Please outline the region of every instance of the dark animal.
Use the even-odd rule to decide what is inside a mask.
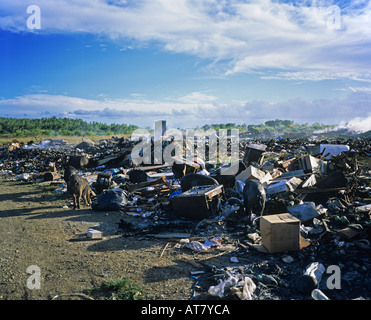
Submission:
[[[190,190],[192,187],[197,186],[215,185],[215,186],[219,185],[218,181],[211,177],[195,173],[192,173],[185,175],[180,181],[182,193],[183,192]]]
[[[62,163],[66,165],[67,167],[70,166],[74,167],[76,169],[80,169],[86,167],[89,163],[89,158],[85,155],[81,155],[77,156],[69,156],[69,159],[67,155],[63,160]]]
[[[77,209],[75,208],[80,209],[80,203],[82,197],[85,204],[86,205],[90,205],[91,203],[91,196],[93,192],[87,180],[83,178],[82,178],[76,174],[72,174],[69,179],[67,186],[69,192],[70,192],[73,197],[73,202],[74,210]]]
[[[67,166],[66,170],[64,172],[63,177],[66,183],[68,183],[69,180],[71,176],[72,175],[77,173],[77,170],[72,166]]]
[[[251,219],[253,213],[258,216],[262,216],[264,211],[265,206],[266,194],[265,190],[263,186],[259,181],[255,180],[248,180],[245,184],[243,191],[244,206],[247,213],[248,218]]]

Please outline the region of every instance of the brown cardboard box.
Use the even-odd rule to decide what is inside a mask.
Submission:
[[[263,171],[253,166],[250,166],[247,168],[238,175],[236,176],[236,180],[240,180],[245,182],[252,179],[259,180],[261,184],[262,183],[264,187],[267,187],[268,183],[272,178],[271,174]]]
[[[300,250],[300,220],[295,217],[289,213],[284,213],[282,214],[278,214],[266,216],[261,217],[260,222],[260,229],[262,244],[270,253],[282,252],[291,251],[295,251]]]

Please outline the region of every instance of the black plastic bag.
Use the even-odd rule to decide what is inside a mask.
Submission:
[[[112,189],[109,189],[105,190],[98,196],[97,201],[95,201],[92,205],[92,209],[97,211],[101,211],[105,210],[110,211],[117,211],[124,210],[128,202],[128,195],[126,191],[120,188],[116,188]]]

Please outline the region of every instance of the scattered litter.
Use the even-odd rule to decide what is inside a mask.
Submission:
[[[217,246],[220,246],[222,241],[220,238],[214,238],[212,239],[206,239],[204,243],[202,243],[198,241],[192,241],[188,243],[185,244],[185,248],[186,247],[194,251],[202,252],[203,251],[207,251],[209,248]]]
[[[118,224],[118,233],[124,237],[139,236],[165,242],[158,254],[163,259],[167,259],[171,250],[184,255],[181,260],[187,262],[189,267],[198,269],[190,272],[191,278],[195,280],[191,300],[205,294],[222,299],[238,298],[242,300],[286,298],[325,300],[371,298],[370,250],[371,180],[371,150],[369,137],[365,136],[318,139],[310,137],[293,138],[289,135],[264,139],[261,134],[248,133],[240,138],[240,158],[232,163],[216,163],[206,151],[205,158],[185,159],[185,163],[173,164],[155,162],[141,165],[134,164],[131,153],[137,142],[130,139],[112,137],[99,144],[85,139],[75,146],[65,141],[46,139],[37,144],[9,144],[0,149],[0,172],[5,179],[27,184],[36,183],[41,186],[55,187],[55,199],[69,195],[66,180],[68,165],[73,165],[77,175],[85,178],[92,190],[92,204],[85,207],[95,211],[116,211],[121,220]],[[335,264],[341,268],[342,290],[329,290],[323,285],[327,267]],[[249,194],[245,185],[258,180],[266,194],[259,208],[249,219],[247,212],[257,195]],[[102,231],[91,229],[84,235],[69,241],[92,241],[102,239]],[[155,156],[154,150],[141,150],[153,160]],[[189,180],[189,188],[183,191],[181,180]],[[57,205],[67,211],[71,206]],[[50,200],[40,199],[40,205]],[[201,180],[211,184],[200,185]],[[221,175],[222,169],[229,174]]]
[[[294,260],[295,259],[291,256],[286,254],[282,256],[281,259],[283,262],[288,263],[292,263]]]
[[[238,263],[239,261],[237,257],[232,257],[231,256],[230,261],[234,263]]]
[[[102,239],[102,232],[97,230],[92,229],[88,229],[87,232],[87,237],[93,239]]]
[[[223,281],[219,284],[218,285],[209,287],[208,292],[210,295],[220,297],[218,298],[223,298],[228,290],[232,287],[236,285],[237,285],[238,281],[239,281],[237,277],[231,276],[227,279],[228,280]],[[247,290],[246,294],[250,293],[250,292],[247,288]]]

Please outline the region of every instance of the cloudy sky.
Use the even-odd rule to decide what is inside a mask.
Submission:
[[[299,123],[323,123],[334,124],[355,119],[363,119],[371,115],[371,2],[362,0],[339,1],[331,0],[305,0],[293,1],[271,0],[13,0],[0,2],[0,116],[21,117],[46,117],[55,115],[109,123],[125,123],[153,127],[153,120],[166,119],[170,127],[192,127],[209,123],[259,124],[272,119],[289,119]]]

